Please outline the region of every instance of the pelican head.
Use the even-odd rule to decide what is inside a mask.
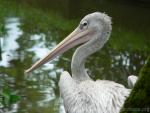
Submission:
[[[95,44],[96,46],[96,42],[98,42],[102,43],[102,45],[108,40],[111,30],[111,18],[105,14],[103,13],[97,12],[86,15],[83,19],[82,19],[76,29],[70,34],[61,42],[53,49],[49,52],[47,56],[46,56],[42,59],[36,62],[32,67],[27,70],[26,69],[26,73],[28,73],[32,71],[42,65],[58,56],[62,54],[68,50],[80,44],[87,45]],[[96,48],[100,48],[98,43]]]

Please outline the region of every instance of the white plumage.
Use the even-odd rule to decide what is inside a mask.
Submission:
[[[130,93],[130,89],[126,89],[123,85],[116,83],[112,81],[100,80],[95,81],[91,80],[87,80],[80,83],[77,82],[72,79],[68,72],[63,72],[61,76],[59,84],[61,95],[61,96],[63,99],[65,109],[66,113],[119,113],[120,110],[126,98],[129,94]]]

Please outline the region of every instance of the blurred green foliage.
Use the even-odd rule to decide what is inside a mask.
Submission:
[[[18,92],[13,90],[8,87],[4,87],[4,88],[0,90],[0,108],[4,108],[9,107],[13,104],[19,101],[20,99],[20,95],[19,97]]]

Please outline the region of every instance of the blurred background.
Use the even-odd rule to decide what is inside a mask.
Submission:
[[[60,95],[58,85],[60,74],[65,70],[71,72],[70,68],[71,60],[75,48],[69,51],[38,69],[28,76],[24,75],[24,70],[28,68],[39,59],[45,56],[48,52],[51,49],[76,28],[82,18],[86,15],[93,12],[98,11],[107,13],[108,15],[112,17],[113,25],[112,35],[110,39],[103,49],[89,57],[86,62],[86,67],[89,74],[94,80],[99,79],[113,80],[126,86],[127,88],[127,77],[132,74],[137,75],[139,72],[150,52],[150,0],[0,0],[0,113],[64,113],[61,101],[60,100]]]

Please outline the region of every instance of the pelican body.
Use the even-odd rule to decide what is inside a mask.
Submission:
[[[82,44],[81,46],[77,48],[73,56],[71,66],[72,76],[67,72],[65,71],[62,73],[60,78],[59,85],[61,96],[63,100],[66,113],[119,113],[120,110],[123,105],[126,98],[129,94],[131,90],[126,88],[122,85],[114,82],[113,81],[101,80],[94,81],[90,78],[85,69],[85,59],[90,55],[101,49],[108,40],[110,36],[112,28],[111,23],[111,18],[107,15],[103,13],[99,12],[95,12],[87,15],[83,18],[75,30],[53,49],[42,59],[36,62],[32,67],[25,71],[28,73],[32,71],[47,62],[62,54],[66,51],[75,46]]]

